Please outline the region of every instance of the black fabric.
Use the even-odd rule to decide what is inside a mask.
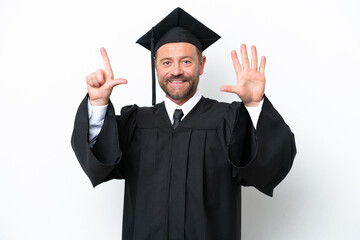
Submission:
[[[253,126],[248,112],[242,103],[235,102],[231,104],[221,103],[204,97],[184,118],[174,131],[163,102],[152,107],[144,107],[140,108],[135,105],[122,108],[121,116],[115,116],[112,104],[109,104],[103,127],[93,148],[88,147],[88,130],[87,97],[81,103],[76,117],[72,139],[72,146],[82,167],[94,186],[111,179],[125,179],[125,189],[123,219],[123,239],[147,240],[151,239],[162,240],[176,239],[191,240],[238,240],[241,236],[240,226],[241,214],[241,185],[252,186],[272,197],[274,187],[286,176],[292,165],[296,150],[294,137],[289,128],[265,96],[256,131]]]
[[[156,25],[140,38],[136,42],[151,51],[151,44],[152,38],[156,48],[155,53],[158,48],[167,43],[180,42],[187,42],[193,44],[199,48],[199,50],[203,51],[219,39],[220,39],[220,36],[193,17],[181,8],[176,8],[168,15]],[[169,33],[169,31],[174,29],[179,27],[182,28],[177,30]],[[196,43],[198,42],[202,45],[200,46]]]
[[[173,129],[176,129],[180,122],[182,117],[184,116],[182,115],[184,115],[182,110],[181,109],[177,109],[174,111],[173,118],[174,120],[173,125]]]
[[[156,44],[154,50],[155,53],[162,45],[169,43],[185,42],[193,44],[195,46],[202,52],[203,50],[202,46],[199,40],[189,31],[180,27],[175,27],[170,30],[163,35]]]

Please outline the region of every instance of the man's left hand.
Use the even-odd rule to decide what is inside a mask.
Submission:
[[[227,85],[222,86],[219,90],[223,91],[237,94],[245,105],[245,106],[249,107],[253,107],[257,106],[262,99],[264,95],[265,83],[265,77],[264,73],[265,69],[266,59],[263,55],[260,62],[260,66],[258,69],[258,63],[256,47],[254,46],[251,47],[251,67],[250,65],[247,53],[246,45],[242,44],[240,48],[241,54],[241,59],[242,65],[241,65],[235,50],[231,51],[231,55],[235,71],[236,72],[237,82],[235,86]]]

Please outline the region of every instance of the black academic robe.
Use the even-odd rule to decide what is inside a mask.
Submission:
[[[72,146],[82,167],[94,186],[112,179],[125,179],[125,189],[123,219],[123,240],[240,240],[240,200],[240,185],[253,186],[262,192],[271,196],[274,188],[286,176],[292,165],[296,152],[294,136],[279,114],[265,96],[256,131],[253,126],[249,114],[242,103],[222,103],[203,97],[185,118],[180,123],[174,131],[163,103],[150,107],[126,106],[121,111],[121,116],[115,116],[113,105],[109,104],[102,129],[93,148],[89,148],[88,129],[87,96],[81,104],[77,112],[72,139]]]

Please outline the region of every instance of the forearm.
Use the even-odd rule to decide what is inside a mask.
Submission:
[[[261,112],[262,107],[264,100],[265,99],[262,99],[257,106],[253,107],[248,107],[245,105],[244,105],[246,108],[249,114],[253,124],[253,125],[256,130],[258,120]]]
[[[81,166],[93,184],[95,186],[102,182],[115,178],[123,178],[123,175],[121,169],[113,170],[117,167],[122,155],[121,151],[119,147],[119,143],[116,129],[117,129],[115,115],[111,104],[108,106],[100,133],[96,143],[91,150],[89,142],[89,126],[88,103],[88,97],[86,96],[81,103],[78,109],[75,120],[71,143],[72,147]],[[112,144],[108,144],[106,141],[110,142]]]
[[[90,148],[92,148],[96,141],[97,137],[100,132],[104,122],[105,116],[107,110],[108,104],[107,104],[103,106],[92,106],[89,99],[88,100],[88,109],[89,129],[89,144]]]
[[[292,165],[296,152],[295,140],[293,134],[280,115],[271,104],[268,99],[264,100],[256,131],[246,131],[243,129],[248,129],[250,125],[245,126],[241,121],[236,122],[228,148],[229,154],[229,158],[235,169],[238,174],[239,183],[248,186],[253,186],[270,197],[274,188],[279,184],[289,171]]]

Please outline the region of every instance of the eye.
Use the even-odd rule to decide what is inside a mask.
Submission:
[[[162,64],[165,66],[169,66],[171,64],[170,61],[164,61]]]
[[[189,60],[185,60],[182,62],[186,65],[190,64],[191,62]]]

